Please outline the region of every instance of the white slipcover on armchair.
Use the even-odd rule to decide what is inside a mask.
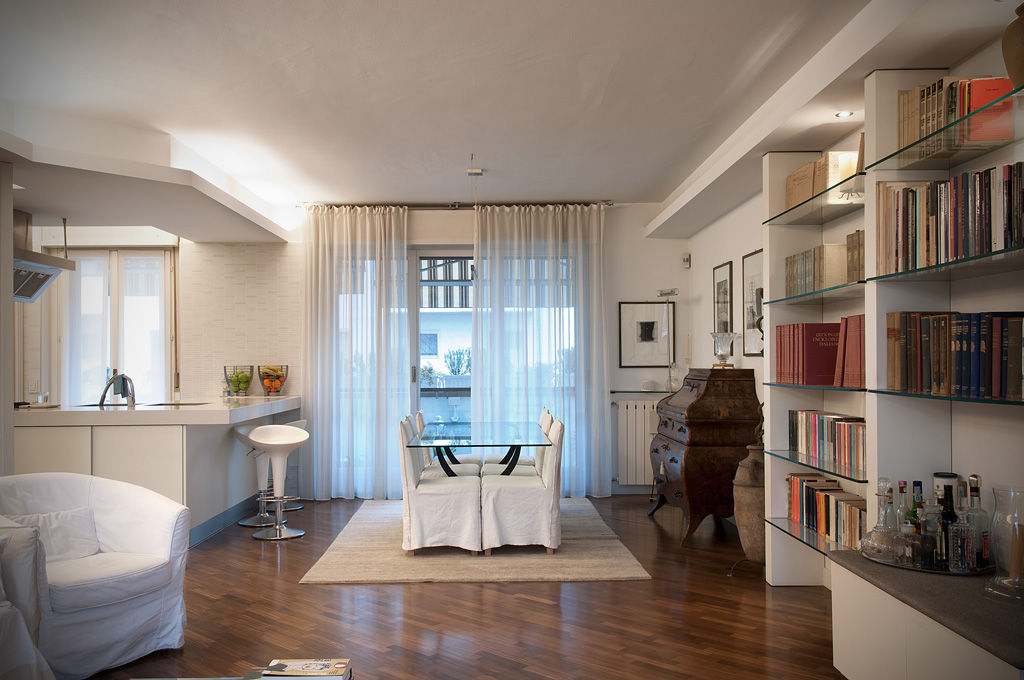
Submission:
[[[39,526],[47,562],[39,583],[39,648],[58,678],[69,680],[88,677],[101,670],[118,666],[160,649],[181,647],[184,642],[185,608],[183,598],[183,582],[188,543],[189,509],[155,492],[129,483],[73,473],[37,473],[0,477],[0,514],[21,524]]]
[[[399,425],[402,487],[403,491],[403,550],[410,551],[433,546],[452,546],[475,552],[481,550],[480,480],[479,476],[433,477],[421,478],[423,459],[420,451],[407,448],[413,436],[413,424],[407,417]]]
[[[491,548],[506,545],[543,545],[552,553],[560,544],[560,503],[561,491],[560,474],[564,425],[560,420],[554,420],[547,434],[551,447],[542,455],[542,466],[538,475],[528,476],[487,475],[481,478],[482,547],[489,554]]]

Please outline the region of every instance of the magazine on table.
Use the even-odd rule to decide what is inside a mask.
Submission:
[[[275,659],[261,672],[264,678],[282,677],[293,678],[330,678],[340,680],[346,680],[351,677],[351,664],[350,659],[328,659]]]

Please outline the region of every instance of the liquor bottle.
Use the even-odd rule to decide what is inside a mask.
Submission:
[[[954,510],[954,493],[952,485],[944,485],[942,500],[942,511],[940,517],[940,534],[937,547],[938,554],[937,565],[938,569],[949,570],[950,542],[950,526],[957,521],[957,516]]]
[[[907,490],[907,481],[900,480],[898,483],[898,492],[896,500],[895,513],[896,527],[902,533],[903,525],[907,520],[909,512],[909,507],[906,490]]]
[[[913,497],[910,503],[910,510],[907,516],[907,521],[914,525],[917,533],[920,533],[920,512],[923,506],[923,486],[921,480],[916,480],[912,482],[913,493]]]
[[[967,520],[972,529],[974,539],[972,543],[974,547],[976,568],[982,569],[990,565],[989,542],[989,534],[991,521],[988,512],[981,506],[980,495],[981,479],[979,475],[973,474],[968,477],[970,487],[969,506],[967,513]]]
[[[938,569],[940,525],[940,507],[937,503],[925,502],[920,513],[921,543],[921,567],[928,570],[934,570]]]
[[[898,525],[896,521],[896,515],[893,503],[893,495],[891,487],[886,490],[886,504],[883,521],[886,529],[894,534],[898,532]]]
[[[948,527],[948,535],[949,547],[948,552],[949,562],[948,566],[951,573],[962,574],[970,573],[976,569],[976,559],[974,546],[972,542],[972,529],[967,520],[968,511],[966,496],[961,497],[958,490],[958,505],[956,513],[956,519]]]

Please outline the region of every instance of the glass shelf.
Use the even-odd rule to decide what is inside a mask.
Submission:
[[[806,527],[787,518],[766,518],[765,522],[802,543],[823,554],[834,551],[848,549],[840,544],[829,540]]]
[[[1024,245],[986,254],[957,259],[949,262],[911,270],[878,276],[870,277],[868,281],[943,281],[955,281],[1009,272],[1024,270]]]
[[[865,392],[865,388],[856,388],[836,387],[829,385],[809,385],[793,384],[773,382],[762,382],[764,386],[788,388],[814,390],[840,391],[851,392]]]
[[[864,177],[865,173],[861,172],[844,179],[806,200],[763,222],[767,226],[805,225],[818,226],[863,208],[864,190]]]
[[[1024,406],[1024,401],[1017,400],[965,397],[943,396],[927,394],[875,389],[869,389],[868,392],[884,395],[935,400],[937,401],[958,402],[1020,406]]]
[[[830,302],[856,300],[862,300],[864,295],[864,287],[865,281],[855,281],[815,291],[767,301],[763,303],[767,305],[786,305],[797,306],[802,305],[815,306]]]
[[[904,147],[867,166],[867,170],[948,170],[1016,141],[1020,132],[1024,108],[1023,85],[987,105]],[[1012,120],[1014,133],[1009,139],[962,143],[958,141],[968,133],[971,124],[1002,113],[989,110],[1002,106],[1009,99],[1012,108],[1005,114]]]
[[[834,475],[853,482],[864,483],[868,481],[866,471],[834,464],[828,461],[819,461],[815,463],[810,462],[810,458],[805,454],[790,450],[769,450],[765,449],[764,453],[773,457],[791,462],[804,467]]]
[[[611,394],[625,393],[632,394],[673,394],[676,393],[671,391],[655,390],[610,390]]]

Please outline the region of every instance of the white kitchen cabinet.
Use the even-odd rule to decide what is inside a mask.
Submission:
[[[43,472],[73,472],[83,474],[92,474],[91,447],[91,428],[87,426],[74,426],[70,427],[14,427],[14,461],[13,474],[19,474]]]
[[[179,503],[185,504],[184,469],[184,427],[177,425],[164,426],[96,426],[92,428],[92,474],[103,477],[132,483],[156,491]]]

